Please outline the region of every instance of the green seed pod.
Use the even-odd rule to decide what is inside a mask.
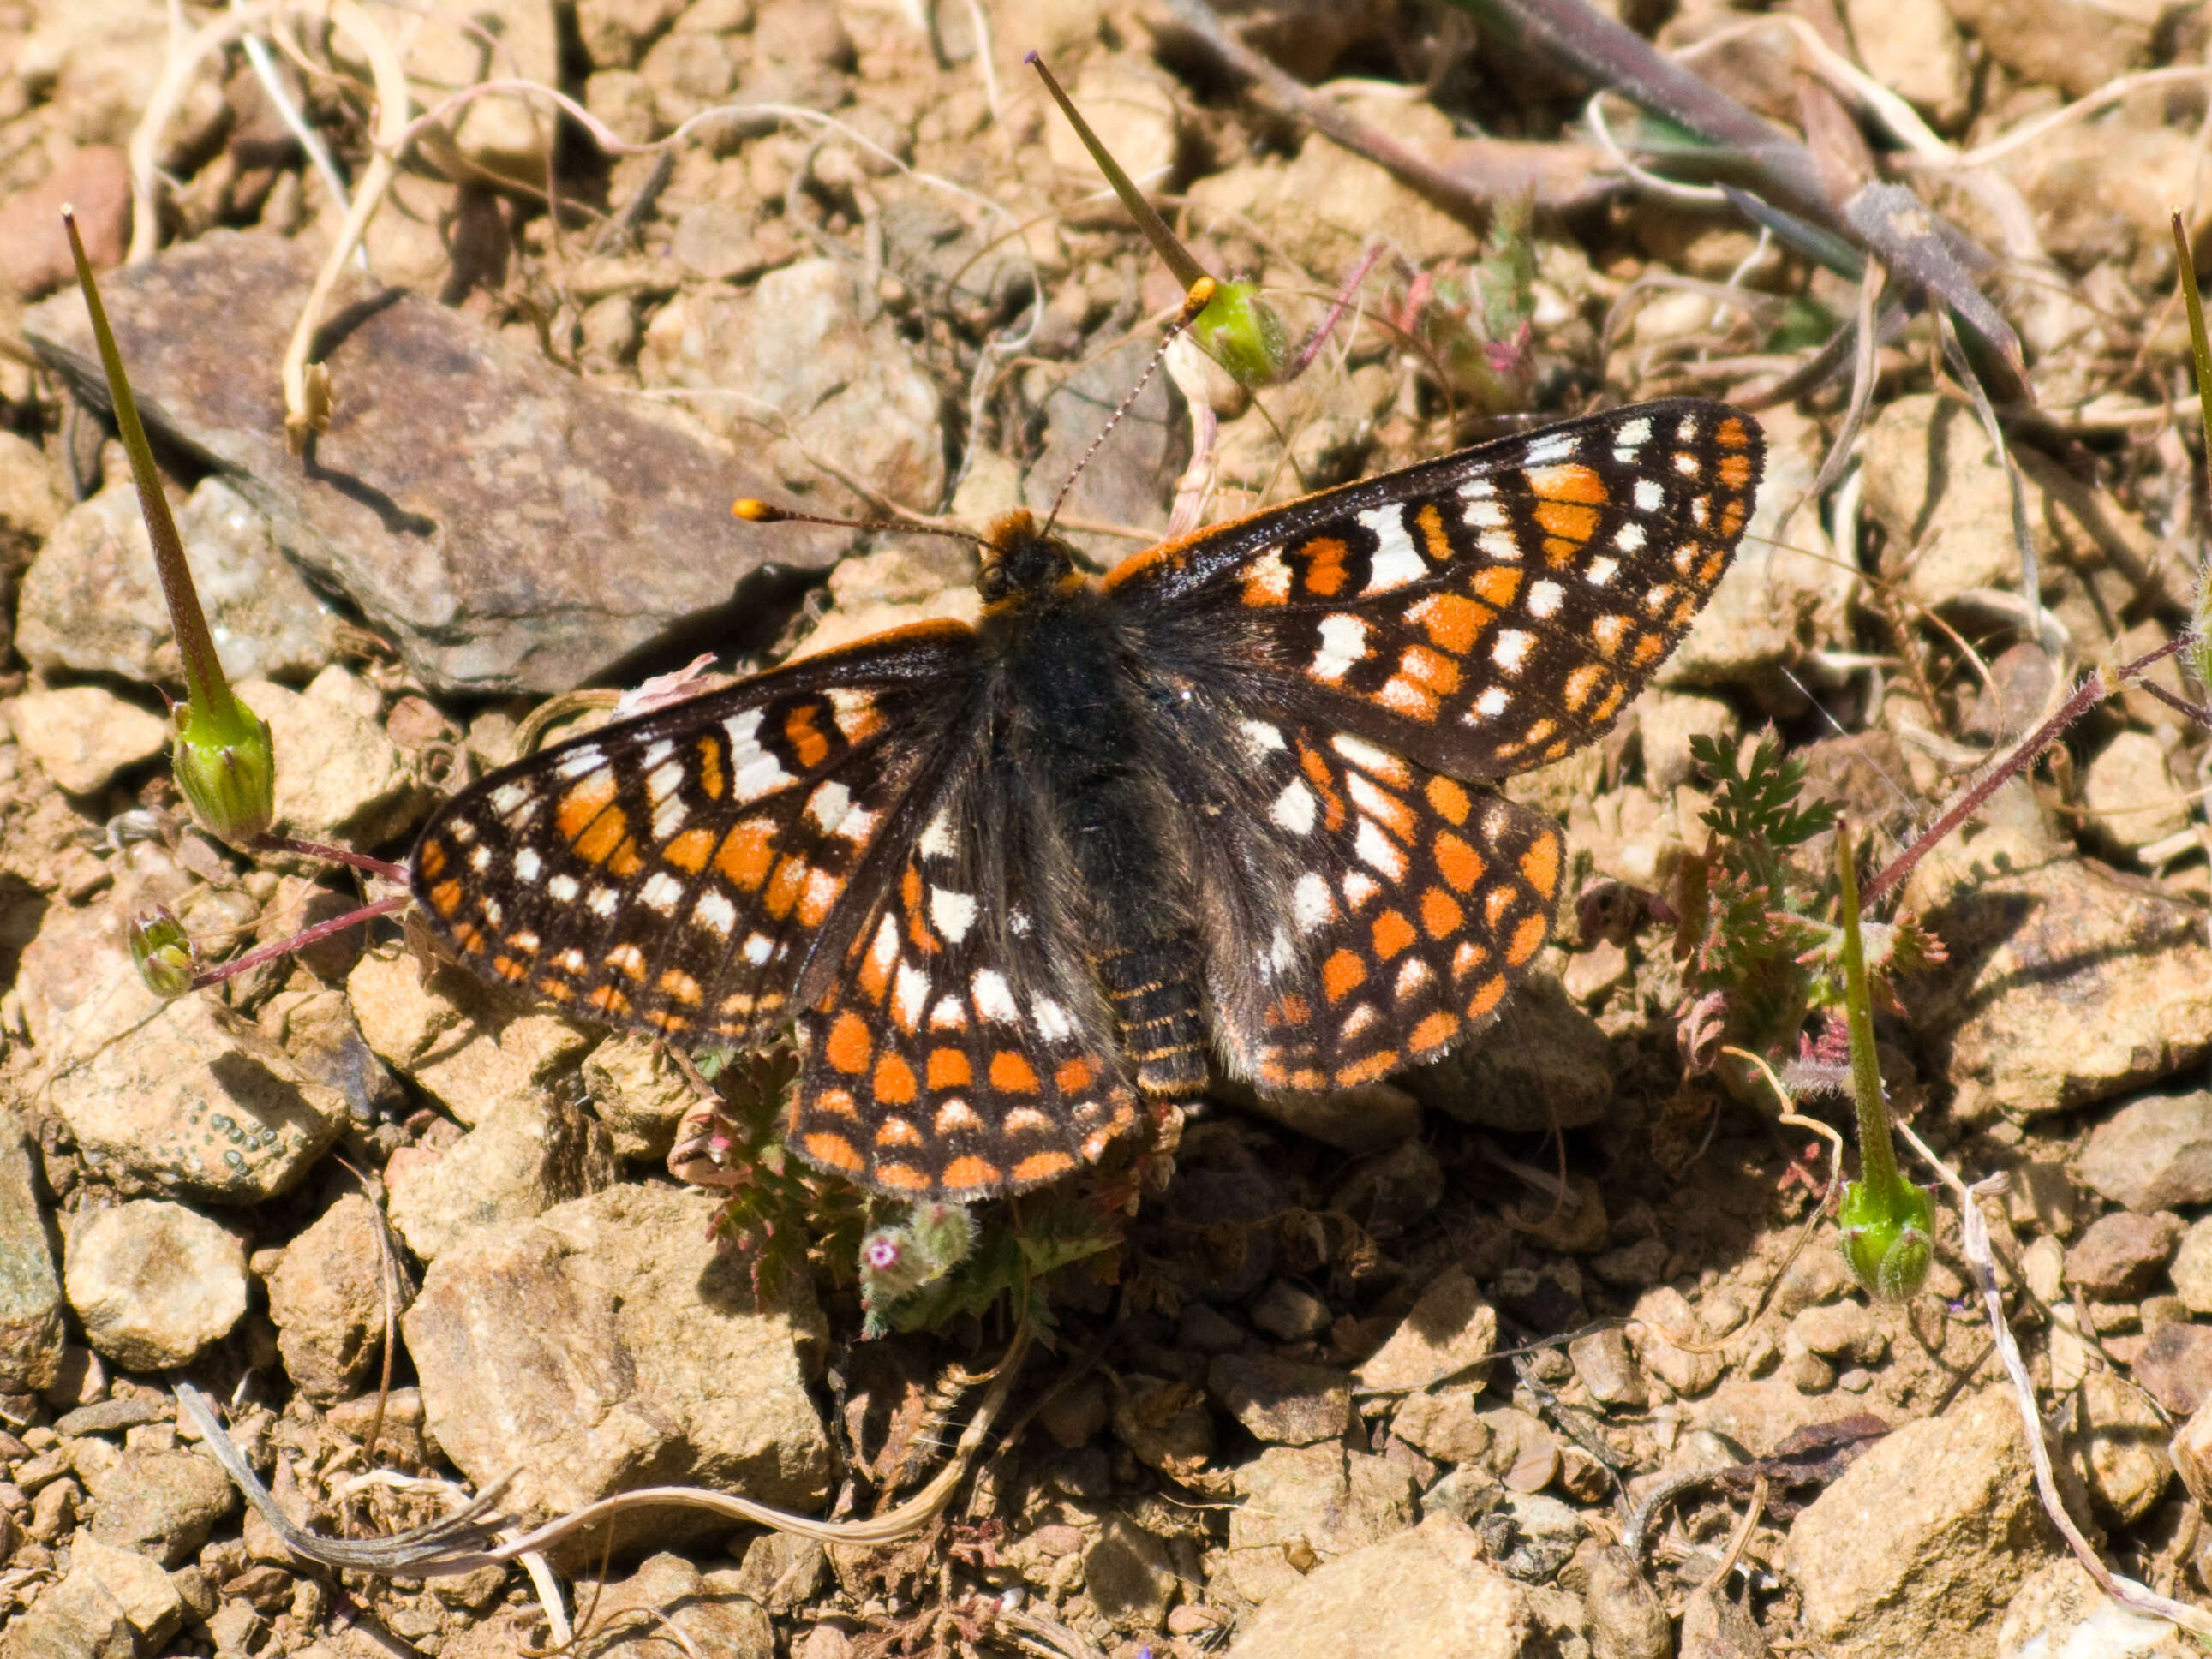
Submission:
[[[1928,1188],[1901,1181],[1877,1198],[1869,1182],[1846,1182],[1838,1213],[1845,1257],[1860,1285],[1881,1300],[1898,1304],[1911,1297],[1923,1285],[1932,1264],[1933,1210]]]
[[[1283,378],[1293,353],[1289,331],[1279,313],[1261,297],[1257,284],[1241,282],[1218,283],[1213,297],[1191,325],[1192,337],[1238,381],[1248,388],[1273,385]]]
[[[173,1000],[189,992],[198,968],[195,951],[180,922],[164,907],[157,906],[150,915],[132,918],[127,927],[127,942],[132,959],[148,988],[164,1000]]]
[[[273,818],[274,750],[268,725],[233,697],[225,718],[203,718],[191,703],[179,704],[173,712],[177,732],[172,756],[175,779],[202,823],[220,839],[234,844],[246,842],[268,831]]]

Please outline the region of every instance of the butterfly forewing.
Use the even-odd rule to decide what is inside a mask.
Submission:
[[[785,1028],[797,1012],[793,994],[811,963],[853,927],[891,860],[870,857],[918,782],[942,763],[939,740],[975,639],[964,626],[950,624],[868,642],[551,748],[491,775],[444,805],[423,832],[415,855],[414,890],[434,927],[470,966],[583,1016],[697,1047],[759,1042]]]

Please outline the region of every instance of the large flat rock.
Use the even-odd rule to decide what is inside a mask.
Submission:
[[[331,425],[301,459],[286,453],[277,369],[314,272],[310,248],[264,236],[217,232],[104,280],[104,297],[143,411],[157,436],[206,459],[268,517],[278,547],[321,586],[344,596],[433,688],[476,693],[567,690],[652,646],[744,629],[778,586],[777,571],[826,567],[851,539],[846,533],[803,526],[746,526],[729,514],[735,497],[775,493],[774,478],[503,340],[459,313],[349,273],[330,306],[319,349],[337,392]],[[63,294],[26,315],[25,335],[82,395],[105,406],[106,395],[81,299]]]

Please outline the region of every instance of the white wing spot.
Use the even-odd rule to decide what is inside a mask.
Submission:
[[[1686,452],[1676,452],[1673,459],[1675,471],[1685,477],[1695,477],[1700,475],[1701,469],[1699,460],[1694,454]]]
[[[1666,499],[1664,488],[1654,480],[1643,477],[1636,483],[1633,492],[1635,506],[1639,512],[1656,513],[1663,507]]]
[[[1370,771],[1386,775],[1395,774],[1399,769],[1395,757],[1386,750],[1363,739],[1344,733],[1337,733],[1331,738],[1331,746],[1346,760]]]
[[[1529,589],[1527,603],[1529,612],[1539,618],[1547,618],[1557,613],[1564,599],[1564,590],[1556,581],[1547,579],[1535,581]]]
[[[1506,527],[1510,521],[1504,504],[1493,499],[1486,499],[1467,503],[1462,511],[1463,520],[1471,528],[1480,531]]]
[[[930,1014],[930,1024],[933,1029],[962,1030],[966,1028],[968,1022],[967,1010],[963,1002],[957,996],[949,995],[939,1000]]]
[[[1622,551],[1632,554],[1638,552],[1645,546],[1647,539],[1646,533],[1642,526],[1633,522],[1624,522],[1615,535],[1614,543]]]
[[[896,974],[893,992],[893,1014],[900,1026],[910,1029],[919,1024],[929,996],[931,987],[929,975],[910,964],[902,964]]]
[[[689,816],[689,807],[680,796],[670,793],[659,799],[654,807],[651,821],[651,834],[656,842],[665,842],[673,836]]]
[[[1503,714],[1511,702],[1510,693],[1502,687],[1492,686],[1486,689],[1475,700],[1474,711],[1486,718],[1493,719]]]
[[[470,868],[480,875],[489,871],[493,860],[492,850],[486,845],[478,845],[471,852],[469,858]]]
[[[592,914],[605,918],[614,915],[618,906],[620,896],[619,890],[611,887],[602,886],[593,889],[586,901],[586,908]]]
[[[1509,629],[1501,631],[1492,647],[1492,660],[1510,673],[1519,673],[1535,642],[1534,635],[1524,631]]]
[[[1343,894],[1348,906],[1355,912],[1367,905],[1382,890],[1378,884],[1363,872],[1355,869],[1347,872],[1343,882]]]
[[[1698,434],[1697,418],[1693,414],[1685,416],[1677,427],[1676,434],[1678,441],[1685,442],[1694,441]]]
[[[1370,561],[1370,574],[1363,592],[1371,593],[1421,580],[1428,574],[1428,564],[1413,545],[1404,526],[1402,508],[1394,504],[1356,515],[1355,521],[1374,532],[1379,544]]]
[[[1395,999],[1401,1003],[1409,1000],[1431,982],[1433,975],[1426,963],[1417,957],[1408,959],[1400,970],[1395,988]]]
[[[1279,974],[1287,969],[1295,958],[1294,945],[1287,932],[1279,927],[1274,932],[1267,954],[1262,960],[1265,968]]]
[[[495,788],[490,795],[489,802],[495,815],[504,818],[514,813],[532,798],[528,786],[520,782],[509,782]]]
[[[1010,1023],[1019,1020],[1020,1012],[1012,995],[1010,987],[1002,975],[993,969],[978,969],[970,982],[977,1011],[983,1018]]]
[[[556,775],[568,779],[580,778],[601,769],[606,761],[604,753],[596,744],[586,744],[570,752],[558,762],[555,769]]]
[[[1271,820],[1279,827],[1294,835],[1304,836],[1310,833],[1315,823],[1317,811],[1317,801],[1311,790],[1302,779],[1294,779],[1278,797],[1270,809]]]
[[[1073,1025],[1066,1012],[1058,1002],[1048,998],[1039,998],[1033,1006],[1033,1017],[1038,1034],[1048,1042],[1062,1042],[1073,1034]]]
[[[1334,908],[1328,884],[1321,874],[1310,872],[1298,878],[1292,893],[1293,916],[1302,933],[1310,933],[1330,920]]]
[[[639,901],[662,915],[672,915],[684,894],[683,884],[665,872],[656,871],[647,878],[639,891]]]
[[[972,926],[978,910],[977,902],[972,895],[934,886],[930,892],[929,910],[932,923],[950,943],[957,944],[963,941]]]
[[[1522,561],[1522,550],[1518,542],[1509,529],[1494,529],[1482,533],[1477,539],[1478,550],[1490,558],[1499,562],[1517,563]]]
[[[1331,684],[1340,681],[1347,672],[1367,656],[1365,623],[1355,617],[1340,613],[1324,617],[1318,627],[1320,646],[1310,667],[1315,677]]]
[[[1651,423],[1649,416],[1640,416],[1623,424],[1615,434],[1615,445],[1632,451],[1648,441],[1651,434]]]
[[[806,805],[806,814],[826,833],[836,832],[853,805],[850,791],[845,785],[833,780],[823,783],[811,794]]]
[[[710,890],[702,894],[694,908],[693,917],[695,922],[726,939],[733,929],[736,917],[735,908],[730,900],[720,893]]]
[[[897,957],[899,946],[899,935],[896,918],[888,913],[882,917],[870,948],[870,962],[878,971],[888,972]]]
[[[513,866],[514,876],[520,881],[526,884],[535,884],[542,872],[542,861],[539,855],[533,848],[524,847],[516,852]]]
[[[1383,831],[1373,819],[1362,815],[1355,838],[1355,850],[1359,859],[1395,884],[1402,879],[1408,862],[1404,853]],[[1355,908],[1363,901],[1355,901]]]
[[[1583,573],[1585,581],[1590,586],[1601,587],[1608,585],[1620,568],[1619,562],[1608,556],[1601,556],[1593,559]]]
[[[1279,727],[1272,723],[1254,720],[1240,721],[1239,732],[1252,759],[1263,760],[1271,750],[1287,750],[1287,743]]]
[[[1243,578],[1249,591],[1265,599],[1276,603],[1286,603],[1291,594],[1292,571],[1281,557],[1279,549],[1271,549],[1264,557],[1254,561],[1247,567]]]
[[[924,856],[933,858],[951,858],[956,851],[951,833],[950,813],[948,810],[940,810],[928,823],[918,843],[918,849]]]
[[[764,934],[756,932],[750,934],[742,946],[742,955],[748,963],[757,966],[764,965],[769,959],[773,951],[774,941]]]
[[[553,877],[547,884],[548,894],[556,901],[563,903],[573,902],[580,890],[576,878],[562,872]]]
[[[1522,458],[1524,468],[1530,469],[1559,462],[1573,454],[1580,446],[1583,434],[1577,432],[1552,434],[1532,441]]]

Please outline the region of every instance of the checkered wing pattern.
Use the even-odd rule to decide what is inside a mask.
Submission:
[[[1314,496],[1136,556],[1106,579],[1137,614],[1152,618],[1160,652],[1176,657],[1218,651],[1222,675],[1257,672],[1282,678],[1277,694],[1291,704],[1462,777],[1500,777],[1557,759],[1602,735],[1686,631],[1727,568],[1748,520],[1764,447],[1757,426],[1723,404],[1685,398],[1650,404],[1575,421]]]
[[[941,768],[945,693],[972,664],[975,638],[963,625],[950,623],[899,631],[544,750],[488,778],[440,808],[417,844],[414,890],[434,928],[468,965],[581,1016],[696,1047],[765,1042],[821,991],[894,862],[887,848],[911,831],[915,788]]]
[[[1218,793],[1237,793],[1238,836],[1200,842],[1204,886],[1218,896],[1210,921],[1208,992],[1220,1038],[1236,1067],[1267,1091],[1314,1091],[1371,1083],[1407,1065],[1436,1058],[1466,1033],[1486,1024],[1547,939],[1563,869],[1563,838],[1548,819],[1486,790],[1469,787],[1358,737],[1298,720],[1251,715],[1235,722],[1237,766],[1219,774]]]
[[[982,809],[978,778],[952,787],[856,937],[829,1001],[799,1020],[805,1062],[792,1111],[789,1141],[806,1158],[882,1191],[956,1200],[1036,1185],[1099,1158],[1109,1141],[1137,1127],[1136,1101],[1105,1001],[1040,879],[1048,866],[1030,841],[1035,828],[1019,815]]]

